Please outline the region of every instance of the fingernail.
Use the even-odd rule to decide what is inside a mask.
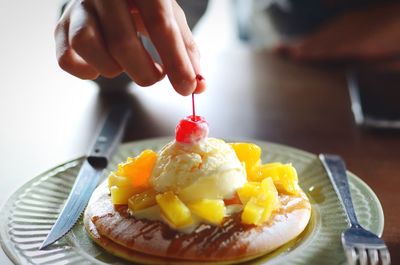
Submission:
[[[196,76],[196,80],[201,81],[205,80],[205,79],[202,75],[198,74]]]

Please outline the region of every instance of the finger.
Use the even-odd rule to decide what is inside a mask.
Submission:
[[[102,75],[110,78],[119,75],[122,71],[121,67],[118,64],[110,55],[105,46],[100,32],[97,26],[96,20],[88,6],[84,4],[86,2],[82,2],[77,4],[73,10],[71,11],[69,27],[69,42],[71,46],[78,54],[81,57],[89,64],[97,70]]]
[[[127,4],[130,12],[133,18],[135,26],[137,31],[148,37],[149,35],[146,28],[145,27],[138,8],[135,0],[127,0]]]
[[[191,62],[184,43],[182,37],[181,33],[173,12],[172,6],[170,1],[160,0],[137,0],[136,3],[140,11],[144,23],[150,35],[150,37],[158,52],[163,63],[164,68],[173,86],[177,92],[183,95],[189,95],[196,89],[197,83],[195,77],[196,75]]]
[[[175,17],[179,27],[186,50],[193,67],[194,72],[196,73],[197,84],[196,88],[194,92],[199,93],[203,92],[206,88],[205,79],[200,75],[201,71],[200,64],[200,53],[197,46],[195,42],[191,31],[187,23],[186,17],[183,11],[180,6],[175,2],[177,1],[172,1]]]
[[[69,16],[69,10],[71,6],[69,6],[60,20],[57,25],[54,33],[56,48],[56,55],[59,66],[64,70],[69,73],[73,75],[82,79],[93,79],[97,78],[99,74],[96,69],[95,69],[87,63],[77,54],[73,51],[69,44],[68,38],[69,22],[68,18]]]
[[[141,16],[140,13],[131,13],[131,15],[133,19],[135,26],[136,30],[139,32],[143,35],[147,37],[149,37],[149,33],[148,33]]]
[[[103,35],[107,46],[111,54],[118,63],[135,82],[142,86],[152,85],[162,79],[163,75],[163,71],[159,66],[155,64],[151,57],[147,52],[140,41],[137,36],[137,32],[127,5],[126,1],[119,1],[106,0],[102,1],[94,1],[95,5],[103,31]]]
[[[206,89],[206,83],[204,77],[201,75],[200,74],[196,75],[196,77],[197,85],[195,90],[194,93],[197,94],[204,92]]]
[[[186,49],[188,53],[190,59],[192,63],[193,68],[196,74],[200,74],[200,54],[197,46],[195,41],[194,40],[192,33],[187,23],[186,17],[183,11],[178,4],[174,1],[172,1],[173,8],[175,17]]]

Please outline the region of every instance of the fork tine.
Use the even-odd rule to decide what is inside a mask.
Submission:
[[[369,249],[368,252],[371,265],[378,265],[379,261],[378,255],[378,251],[375,249]]]
[[[387,248],[384,248],[379,250],[382,262],[382,265],[390,265],[391,261],[390,260],[390,256],[389,252]]]
[[[357,263],[357,254],[354,248],[349,247],[345,249],[346,257],[347,257],[347,261],[348,265],[356,265]]]
[[[368,258],[367,253],[365,248],[358,248],[357,251],[358,249],[359,261],[360,265],[368,265]]]

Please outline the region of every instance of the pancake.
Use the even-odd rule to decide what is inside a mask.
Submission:
[[[241,224],[240,212],[225,218],[223,223],[219,226],[204,224],[199,225],[192,233],[184,233],[173,229],[163,222],[144,219],[138,219],[129,215],[127,205],[114,206],[111,202],[107,185],[104,181],[94,192],[84,215],[84,221],[85,227],[92,239],[107,251],[115,255],[131,261],[147,264],[199,264],[199,262],[207,264],[227,264],[245,261],[268,253],[297,237],[307,226],[311,213],[311,206],[305,194],[301,191],[299,196],[279,195],[282,206],[266,223],[260,226],[247,225]]]

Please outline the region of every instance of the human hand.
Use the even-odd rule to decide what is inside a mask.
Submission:
[[[196,75],[200,73],[199,53],[191,32],[187,24],[185,16],[182,10],[174,0],[71,0],[57,25],[55,31],[56,53],[60,67],[71,74],[83,79],[94,79],[101,75],[108,78],[115,77],[124,72],[137,84],[143,86],[149,86],[163,79],[167,75],[175,90],[182,95],[188,95],[192,93],[200,93],[205,90],[205,82],[201,79],[196,79]],[[161,58],[162,65],[155,62],[144,48],[137,34],[138,32],[150,38]]]
[[[399,29],[400,25],[400,4],[395,3],[373,6],[360,10],[347,13],[335,19],[329,23],[323,26],[317,31],[303,38],[293,42],[279,45],[275,48],[276,52],[298,60],[309,61],[380,61],[390,59],[400,55],[400,33]]]

